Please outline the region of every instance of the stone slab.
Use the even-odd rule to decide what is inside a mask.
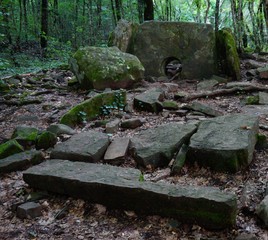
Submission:
[[[95,131],[90,131],[86,132],[83,132],[72,136],[71,138],[64,142],[57,144],[52,151],[50,156],[52,159],[55,158],[65,159],[75,161],[97,162],[103,157],[106,150],[109,144],[109,140],[107,135],[103,133]]]
[[[237,114],[232,115],[227,115],[208,120],[202,121],[197,131],[191,138],[188,152],[187,153],[187,161],[192,162],[196,162],[201,166],[207,166],[214,170],[220,171],[235,172],[247,166],[252,160],[255,145],[257,140],[258,126],[258,117],[249,115]]]
[[[178,185],[140,181],[141,172],[137,169],[123,168],[108,165],[104,165],[80,162],[74,162],[63,160],[49,160],[41,164],[30,169],[23,173],[23,180],[32,187],[56,193],[84,199],[94,203],[102,204],[112,208],[129,210],[133,210],[138,213],[155,214],[163,216],[172,217],[184,222],[195,223],[210,229],[221,229],[232,226],[235,222],[237,205],[237,200],[235,194],[223,192],[216,188],[206,187],[183,187]]]
[[[268,105],[268,93],[264,92],[259,92],[259,104],[266,105]]]

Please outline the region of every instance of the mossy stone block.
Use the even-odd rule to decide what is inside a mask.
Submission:
[[[17,126],[13,133],[11,138],[14,139],[16,139],[19,143],[25,147],[29,145],[31,145],[35,143],[39,130],[36,128],[28,126]]]
[[[45,150],[49,148],[54,146],[57,142],[57,138],[56,134],[53,133],[48,131],[44,131],[46,132],[40,133],[42,134],[38,136],[36,142],[36,149],[45,149]]]
[[[24,148],[15,140],[10,140],[0,145],[0,159],[5,158],[12,155],[16,153],[19,153],[24,151]]]

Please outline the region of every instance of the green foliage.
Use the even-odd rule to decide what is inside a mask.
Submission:
[[[106,116],[112,113],[114,110],[119,111],[123,111],[125,105],[124,102],[124,95],[122,91],[119,91],[115,93],[114,102],[112,104],[108,105],[103,105],[100,109],[101,115]]]
[[[79,111],[77,115],[78,115],[78,121],[83,124],[86,124],[87,122],[87,113],[83,111]]]
[[[144,177],[145,176],[141,173],[139,177],[139,182],[144,182],[145,181]]]

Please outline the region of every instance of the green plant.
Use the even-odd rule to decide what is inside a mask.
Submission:
[[[101,115],[106,116],[110,114],[115,110],[119,111],[123,111],[124,109],[124,96],[122,92],[123,91],[119,91],[115,93],[114,102],[110,105],[103,105],[100,109]]]
[[[87,123],[87,113],[83,111],[79,111],[77,115],[78,115],[78,121],[82,123],[83,124]]]

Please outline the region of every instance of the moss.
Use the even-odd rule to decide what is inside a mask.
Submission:
[[[54,133],[47,131],[44,132],[40,135],[37,137],[36,144],[36,149],[45,149],[45,150],[49,148],[54,146],[57,142],[57,137]]]
[[[101,113],[101,108],[105,105],[110,105],[114,104],[116,93],[120,91],[111,91],[113,92],[108,92],[96,95],[96,96],[81,103],[76,106],[70,110],[61,118],[60,123],[73,127],[79,124],[80,122],[79,116],[79,112],[83,112],[86,113],[86,120],[92,120],[99,116]],[[126,104],[126,91],[121,91],[123,98],[123,103]]]
[[[226,74],[234,78],[234,80],[240,80],[241,76],[240,69],[240,62],[239,57],[237,51],[235,40],[233,35],[229,29],[224,28],[216,33],[217,56],[220,63],[220,69]]]
[[[35,143],[38,133],[38,129],[37,129],[33,127],[27,126],[18,126],[15,130],[13,134],[12,135],[12,139],[15,139],[21,144],[25,147],[34,143]]]
[[[254,105],[259,104],[259,96],[248,96],[246,99],[246,104],[249,105]]]
[[[162,105],[164,109],[177,110],[178,109],[178,105],[177,102],[173,101],[164,101],[162,104]]]
[[[15,140],[11,140],[7,141],[7,142],[0,145],[0,159],[10,156],[16,153],[19,153],[24,151],[24,148]]]

